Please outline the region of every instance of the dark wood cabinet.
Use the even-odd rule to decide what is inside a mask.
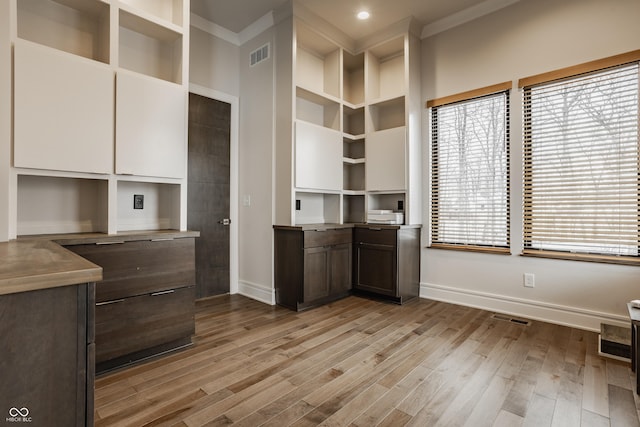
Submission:
[[[0,360],[0,411],[9,424],[26,422],[31,425],[54,426],[82,426],[93,425],[94,377],[93,356],[93,318],[94,284],[79,284],[0,296],[0,333],[3,345]],[[18,417],[19,421],[8,420]]]
[[[274,231],[275,235],[275,283],[277,304],[296,310],[303,310],[350,295],[352,272],[352,231],[350,227],[330,228],[281,227],[276,226]]]
[[[96,368],[99,373],[191,344],[191,337],[195,332],[195,246],[194,237],[157,240],[129,241],[112,244],[83,244],[68,246],[69,249],[103,268],[103,281],[96,284],[96,305],[95,309],[96,325]]]
[[[402,303],[419,295],[420,265],[420,228],[415,226],[384,226],[356,225],[354,229],[354,260],[353,273],[354,281],[353,285],[354,291],[361,293],[380,296],[398,303]]]

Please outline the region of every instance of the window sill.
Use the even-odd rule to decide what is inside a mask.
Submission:
[[[562,260],[575,261],[591,262],[612,264],[625,265],[640,266],[640,258],[624,256],[613,256],[590,254],[569,253],[538,250],[526,250],[521,253],[521,256],[528,257],[542,258]]]
[[[438,249],[459,251],[468,252],[484,253],[488,254],[507,255],[511,255],[510,248],[494,247],[471,246],[465,245],[443,244],[437,244],[428,245],[426,249]]]

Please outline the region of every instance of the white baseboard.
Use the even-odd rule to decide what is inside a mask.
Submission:
[[[275,289],[254,283],[249,282],[240,280],[238,283],[238,293],[242,295],[270,305],[275,305]]]
[[[420,283],[420,297],[502,313],[591,331],[600,332],[600,324],[605,323],[620,326],[629,326],[629,319],[624,316],[561,305],[500,295],[426,283]]]

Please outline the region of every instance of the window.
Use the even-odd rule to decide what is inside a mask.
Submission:
[[[432,216],[431,221],[432,247],[480,250],[509,253],[509,90],[511,82],[499,86],[501,92],[477,95],[485,90],[471,92],[476,97],[461,99],[454,98],[453,102],[430,101],[432,124]],[[465,98],[463,94],[456,98]]]
[[[638,62],[551,81],[528,85],[520,83],[524,88],[524,254],[533,255],[611,261],[615,258],[638,257],[639,233],[638,104]]]

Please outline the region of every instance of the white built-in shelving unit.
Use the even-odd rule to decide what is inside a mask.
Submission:
[[[280,90],[278,104],[281,111],[291,111],[291,137],[287,138],[286,126],[282,127],[277,138],[279,183],[290,183],[289,191],[281,188],[277,196],[276,223],[288,225],[320,223],[366,223],[366,211],[376,209],[402,210],[407,224],[418,224],[421,220],[419,193],[421,174],[420,164],[419,41],[407,28],[397,32],[381,42],[358,41],[358,45],[368,46],[357,51],[329,36],[332,32],[295,16],[280,26],[280,40],[290,38],[293,52],[280,54],[279,64],[290,63],[291,71],[281,70],[282,76],[291,75],[291,98],[287,95],[288,90]],[[293,99],[291,108],[286,107],[287,99]],[[288,83],[283,77],[282,89]],[[286,164],[289,157],[292,165]]]
[[[186,198],[189,0],[9,0],[14,74],[14,130],[10,201],[15,210],[10,217],[9,236],[79,232],[102,232],[111,234],[123,231],[165,229],[186,229]],[[144,209],[133,209],[133,194],[144,194]]]

